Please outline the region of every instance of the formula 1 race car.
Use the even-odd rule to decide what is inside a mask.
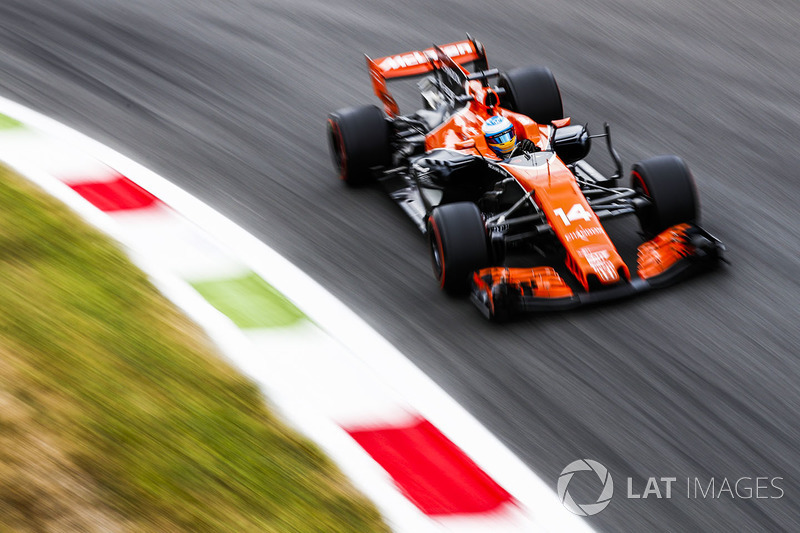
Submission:
[[[374,91],[384,105],[347,108],[332,113],[327,121],[330,150],[341,179],[353,187],[378,181],[428,238],[435,277],[444,291],[468,295],[488,318],[504,318],[516,312],[572,308],[583,304],[620,298],[667,285],[720,261],[724,245],[697,225],[701,216],[694,179],[685,163],[677,156],[659,156],[633,164],[628,188],[617,184],[623,173],[620,158],[612,146],[607,123],[603,134],[591,136],[584,125],[574,125],[564,115],[560,91],[551,70],[541,67],[518,68],[503,72],[489,68],[483,46],[468,35],[466,40],[425,50],[366,60]],[[601,221],[630,214],[637,216],[645,242],[638,246],[635,273],[623,260]],[[418,76],[423,108],[409,115],[401,115],[386,80]],[[501,158],[487,143],[485,124],[502,116],[513,124],[514,149]],[[607,176],[585,161],[593,138],[605,138],[614,173]],[[524,257],[524,266],[510,266]]]

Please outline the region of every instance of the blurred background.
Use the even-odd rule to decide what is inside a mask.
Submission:
[[[236,221],[312,275],[397,346],[488,427],[553,488],[562,469],[576,458],[593,458],[608,467],[618,486],[612,505],[588,521],[600,531],[792,531],[798,529],[800,368],[798,230],[800,103],[800,5],[790,0],[754,4],[741,1],[640,0],[512,1],[390,1],[134,0],[3,0],[0,11],[0,93],[77,128],[159,172]],[[598,134],[607,120],[626,169],[635,161],[667,152],[682,156],[695,174],[703,207],[703,226],[727,244],[731,266],[665,291],[610,306],[548,316],[533,316],[502,326],[487,323],[468,301],[448,298],[435,288],[423,237],[378,189],[349,190],[336,179],[327,150],[324,126],[327,113],[341,107],[375,102],[362,54],[378,57],[462,39],[466,31],[485,44],[491,67],[549,66],[560,84],[566,113]],[[685,486],[670,499],[625,499],[628,476],[640,493],[649,477],[701,478],[782,477],[783,498],[686,498]],[[397,95],[402,111],[412,111],[420,103],[413,91]]]

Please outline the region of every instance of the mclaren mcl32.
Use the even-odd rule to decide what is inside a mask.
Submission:
[[[634,163],[627,186],[621,186],[622,164],[612,144],[607,123],[602,134],[592,136],[585,125],[574,125],[564,114],[560,90],[550,69],[543,67],[518,68],[502,72],[488,67],[484,46],[470,37],[464,41],[366,61],[375,93],[382,103],[382,109],[372,105],[342,109],[331,114],[327,122],[330,151],[341,180],[354,187],[379,182],[428,238],[435,278],[444,291],[467,295],[488,318],[503,318],[518,312],[572,308],[589,303],[621,298],[668,285],[719,262],[725,246],[699,226],[700,206],[693,177],[683,159],[668,154]],[[603,225],[610,219],[632,215],[637,218],[643,239],[628,266]],[[501,159],[487,144],[482,125],[496,115],[510,120],[518,141],[512,153]],[[386,81],[416,76],[424,107],[411,114],[401,115]],[[612,172],[602,173],[586,161],[593,138],[605,138]]]

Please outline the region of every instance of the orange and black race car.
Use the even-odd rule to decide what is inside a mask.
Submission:
[[[384,105],[347,108],[330,114],[327,130],[333,159],[342,180],[352,187],[378,181],[429,238],[434,273],[442,289],[454,294],[466,293],[488,318],[502,318],[516,312],[567,308],[623,297],[671,284],[686,276],[718,264],[725,246],[698,225],[700,214],[695,182],[686,164],[677,156],[660,156],[634,163],[627,188],[618,184],[623,172],[619,156],[612,146],[607,123],[603,134],[591,136],[584,125],[574,125],[564,115],[560,91],[551,70],[541,67],[517,68],[505,72],[489,69],[483,45],[468,36],[468,40],[373,60],[366,58],[375,93]],[[636,247],[635,270],[626,264],[602,222],[627,215],[637,216],[645,242]],[[401,115],[386,80],[417,76],[424,107],[410,115]],[[592,138],[605,138],[614,172],[606,176],[586,161]],[[511,124],[504,139],[489,136],[488,125]]]

